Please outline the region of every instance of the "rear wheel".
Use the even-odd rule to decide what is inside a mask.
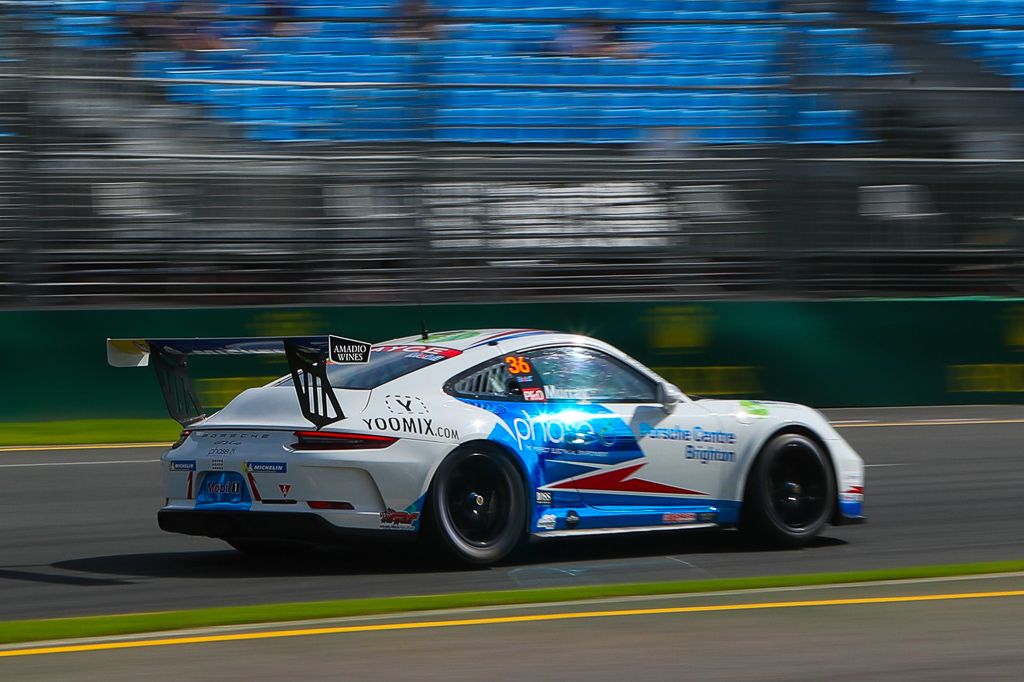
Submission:
[[[499,561],[518,547],[525,536],[527,508],[522,477],[513,462],[502,453],[487,447],[477,446],[455,451],[440,466],[433,482],[430,499],[430,521],[435,540],[448,554],[466,563],[485,565]]]
[[[767,542],[772,545],[793,548],[806,546],[816,537],[827,522],[835,503],[836,491],[831,465],[827,455],[820,446],[808,437],[798,434],[783,434],[772,439],[764,448],[749,473],[743,508],[742,529],[754,540]]]

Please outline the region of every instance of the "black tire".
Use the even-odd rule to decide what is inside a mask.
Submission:
[[[435,475],[429,496],[428,531],[430,538],[446,555],[468,564],[487,565],[501,560],[520,547],[526,534],[527,505],[523,479],[514,463],[496,448],[478,445],[457,449],[444,460]]]
[[[777,547],[792,548],[804,547],[813,541],[828,521],[835,505],[836,493],[835,479],[829,458],[820,445],[806,436],[791,433],[777,436],[765,445],[748,475],[741,520],[741,528],[751,541]]]

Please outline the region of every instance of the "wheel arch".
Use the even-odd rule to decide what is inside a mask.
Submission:
[[[531,475],[521,457],[517,456],[511,449],[501,443],[486,438],[476,438],[458,444],[447,452],[444,456],[439,458],[430,472],[427,484],[423,494],[423,517],[433,513],[431,495],[438,472],[444,462],[455,454],[464,450],[483,447],[497,453],[511,461],[520,475],[524,488],[527,513],[526,527],[528,533],[530,529],[530,520],[533,516],[535,500],[530,492],[535,488],[531,480]]]
[[[761,456],[766,446],[773,440],[781,435],[794,434],[807,437],[820,447],[825,454],[829,465],[836,493],[832,501],[832,508],[829,518],[829,524],[834,524],[840,516],[839,501],[839,483],[837,469],[832,452],[827,443],[816,431],[805,425],[797,423],[790,423],[781,425],[767,434],[760,444],[755,455],[750,460],[743,473],[739,488],[741,496],[741,505],[746,501],[748,480],[756,462]]]

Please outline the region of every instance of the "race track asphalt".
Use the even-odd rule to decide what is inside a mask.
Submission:
[[[74,650],[61,649],[61,643],[0,647],[0,678],[22,682],[78,681],[113,682],[197,680],[438,680],[475,682],[479,680],[776,680],[785,682],[831,680],[910,680],[924,682],[975,680],[1019,680],[1024,666],[1024,574],[1010,576],[698,595],[671,595],[555,605],[507,607],[344,619],[303,624],[275,624],[124,637],[70,643]]]
[[[743,546],[731,532],[692,532],[551,541],[536,546],[519,561],[483,570],[454,570],[426,561],[407,548],[288,556],[269,564],[246,559],[216,540],[163,534],[156,525],[155,512],[162,502],[158,448],[0,451],[0,620],[145,611],[211,606],[496,589],[783,574],[1015,559],[1024,559],[1024,407],[968,407],[839,410],[827,412],[869,465],[866,488],[868,525],[830,528],[816,545],[802,551],[753,551]]]

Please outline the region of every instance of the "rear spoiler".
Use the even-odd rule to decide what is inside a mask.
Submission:
[[[110,365],[116,367],[138,367],[150,365],[154,368],[169,414],[184,427],[203,420],[207,416],[193,388],[188,370],[188,355],[250,355],[285,354],[303,417],[319,428],[345,418],[327,375],[327,365],[334,364],[368,362],[371,343],[330,335],[319,336],[156,339],[107,339],[107,358]]]

